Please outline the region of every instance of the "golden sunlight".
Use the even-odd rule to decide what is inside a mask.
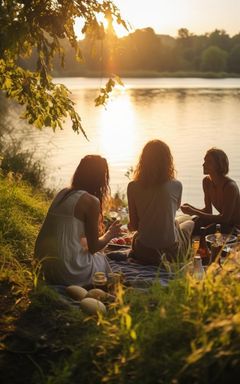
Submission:
[[[141,2],[138,0],[114,0],[115,4],[119,7],[122,17],[130,23],[133,29],[152,27],[156,33],[159,33],[175,35],[178,29],[184,26],[188,26],[189,22],[195,11],[195,7],[190,5],[190,0],[174,0],[167,2],[164,0],[149,0],[147,2]],[[119,37],[125,34],[126,36],[126,32],[123,32]]]
[[[134,31],[129,27],[129,30],[125,29],[123,26],[116,23],[113,23],[113,26],[116,34],[118,38],[120,38],[126,36],[130,33]]]
[[[101,144],[100,142],[101,151],[110,163],[111,164],[121,163],[123,160],[127,163],[135,157],[136,146],[135,145],[136,134],[135,129],[136,126],[134,113],[129,95],[123,88],[115,91],[115,97],[108,103],[107,108],[101,110],[100,119],[100,129],[101,133],[100,136]]]
[[[80,18],[76,18],[75,24],[74,26],[74,30],[78,39],[80,40],[84,39],[85,36],[81,31],[83,27],[83,20]],[[127,35],[130,31],[126,30],[123,26],[113,22],[113,27],[115,32],[118,38],[119,37],[120,38]],[[102,23],[104,27],[105,31],[107,31],[108,27],[108,21],[103,17],[98,15],[97,20],[98,18],[98,22]],[[129,28],[130,30],[130,25]]]
[[[136,0],[114,0],[120,11],[122,17],[127,23],[131,25],[131,32],[136,29],[141,28],[152,27],[156,33],[165,34],[169,34],[172,36],[176,36],[179,29],[184,27],[197,34],[205,33],[217,29],[223,29],[231,34],[235,34],[239,33],[239,22],[238,17],[240,5],[239,1],[215,0],[211,0],[211,6],[209,6],[209,0],[171,0],[169,3],[164,0],[148,0],[147,2]],[[75,31],[78,38],[82,39],[85,37],[81,34],[82,22],[80,18],[76,18]],[[113,25],[118,37],[121,37],[129,33],[124,28],[118,25]]]

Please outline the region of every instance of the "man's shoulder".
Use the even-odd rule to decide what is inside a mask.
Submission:
[[[236,181],[235,181],[232,179],[228,177],[227,176],[226,181],[223,188],[227,190],[232,190],[239,191],[238,185],[237,185]]]
[[[209,175],[208,175],[204,177],[202,182],[203,184],[203,186],[209,187],[208,186],[212,185],[212,181]]]

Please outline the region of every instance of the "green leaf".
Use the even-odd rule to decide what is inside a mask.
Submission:
[[[4,87],[6,90],[11,88],[13,84],[11,78],[6,78],[4,83]]]

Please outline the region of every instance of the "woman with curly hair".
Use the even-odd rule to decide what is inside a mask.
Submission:
[[[98,252],[103,249],[112,238],[117,236],[120,232],[120,225],[118,221],[114,222],[104,234],[100,235],[103,229],[102,220],[102,214],[103,206],[109,191],[109,174],[107,160],[97,155],[88,155],[81,160],[74,174],[70,188],[65,188],[59,192],[53,201],[50,207],[35,244],[35,256],[42,261],[44,274],[47,281],[52,284],[67,285],[74,284],[84,286],[91,284],[93,274],[97,271],[101,271],[106,273],[110,272],[110,267],[103,252]]]
[[[190,219],[179,225],[175,218],[176,212],[181,205],[182,186],[181,182],[175,179],[175,173],[172,156],[168,145],[162,141],[158,140],[152,140],[145,145],[142,151],[138,164],[134,173],[134,180],[129,183],[127,190],[129,213],[129,229],[136,232],[134,238],[130,255],[139,263],[144,264],[158,265],[161,261],[164,254],[169,261],[177,260],[185,257],[190,243],[190,239],[194,224]]]
[[[229,171],[229,161],[227,155],[223,150],[216,148],[211,148],[205,154],[203,166],[203,172],[205,176],[202,183],[204,194],[205,207],[200,209],[186,203],[181,206],[183,213],[191,215],[196,215],[194,233],[198,234],[201,226],[207,226],[208,233],[215,232],[215,223],[220,223],[223,232],[227,233],[235,231],[237,232],[240,227],[240,195],[237,183],[227,175]],[[213,213],[213,206],[218,212],[219,213]]]

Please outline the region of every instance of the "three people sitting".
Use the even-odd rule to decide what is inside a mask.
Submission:
[[[205,176],[203,180],[203,187],[205,202],[205,207],[201,210],[186,203],[181,206],[182,186],[180,181],[175,178],[175,173],[172,154],[167,144],[160,140],[151,140],[144,146],[132,180],[128,185],[127,192],[129,215],[129,230],[135,231],[130,254],[136,262],[146,265],[160,265],[163,253],[169,261],[174,261],[184,258],[191,243],[192,232],[197,233],[200,227],[215,223],[222,223],[224,230],[230,231],[232,227],[240,224],[240,194],[236,182],[227,176],[228,170],[228,158],[222,150],[213,148],[208,151],[204,159],[203,169]],[[115,220],[105,232],[103,228],[103,208],[109,194],[109,173],[107,160],[97,155],[88,155],[81,160],[73,176],[71,186],[60,191],[54,199],[49,209],[36,241],[35,248],[35,257],[42,261],[44,274],[47,281],[52,284],[70,285],[75,284],[85,286],[90,285],[94,272],[99,271],[110,273],[111,269],[103,250],[110,241],[121,233],[121,223]],[[190,215],[197,215],[197,221],[189,220],[179,223],[176,219],[176,212],[180,207],[183,213]],[[213,214],[212,207],[216,208],[220,214]]]

